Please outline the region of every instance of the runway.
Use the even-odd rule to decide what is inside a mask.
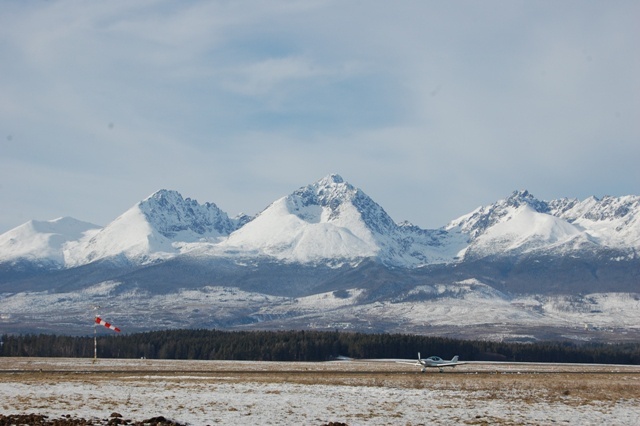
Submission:
[[[362,360],[319,362],[188,361],[172,360],[122,359],[21,358],[0,358],[0,410],[5,414],[37,413],[57,417],[69,415],[84,418],[108,418],[112,412],[122,413],[126,418],[143,419],[160,415],[191,425],[221,424],[278,425],[300,424],[321,425],[334,421],[354,425],[377,425],[400,424],[408,425],[493,424],[602,424],[635,425],[640,415],[640,366],[610,365],[495,363],[468,363],[440,373],[437,368],[421,374],[419,367],[400,363],[395,360]]]
[[[640,366],[609,364],[541,363],[495,362],[466,362],[454,367],[444,367],[440,372],[438,368],[429,368],[423,374],[419,365],[410,365],[414,360],[383,359],[355,360],[317,362],[225,361],[175,360],[124,359],[58,358],[0,357],[0,374],[21,374],[36,373],[59,374],[156,374],[229,375],[258,375],[262,374],[279,375],[378,375],[382,374],[403,376],[412,374],[425,375],[437,374],[452,375],[541,374],[567,374],[640,375]]]

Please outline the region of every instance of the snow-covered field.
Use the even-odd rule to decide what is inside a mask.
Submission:
[[[38,413],[58,417],[69,414],[73,417],[107,419],[113,411],[135,421],[160,416],[191,425],[290,425],[294,424],[321,425],[331,422],[341,422],[351,425],[382,425],[525,424],[636,425],[640,414],[640,368],[636,366],[616,366],[470,363],[442,373],[430,371],[422,375],[416,367],[389,361],[352,361],[321,363],[292,363],[132,360],[49,359],[33,358],[0,358],[0,410],[3,414]]]
[[[339,296],[331,292],[295,298],[243,291],[237,288],[212,286],[195,289],[181,289],[169,294],[153,294],[137,290],[120,291],[121,282],[106,282],[78,291],[58,293],[44,291],[0,294],[0,327],[6,332],[24,333],[29,332],[91,334],[95,312],[92,306],[100,306],[107,312],[100,312],[126,332],[147,331],[151,323],[154,329],[184,328],[255,329],[298,329],[379,331],[383,325],[388,332],[440,335],[489,340],[518,339],[526,341],[542,340],[617,341],[637,341],[640,336],[640,293],[596,293],[577,296],[559,295],[536,295],[509,297],[475,280],[467,280],[454,285],[420,286],[405,295],[406,299],[361,303],[362,289],[349,289]],[[412,292],[433,295],[425,300],[411,300]],[[554,328],[555,336],[544,335]]]

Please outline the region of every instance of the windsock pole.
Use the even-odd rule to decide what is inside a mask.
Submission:
[[[97,360],[97,332],[96,327],[97,329],[97,323],[94,322],[94,361]]]
[[[93,328],[94,326],[94,362],[96,362],[97,358],[97,332],[96,328],[97,324],[94,320]],[[97,312],[100,307],[100,305],[94,305],[93,308],[95,315],[96,319],[99,316]]]

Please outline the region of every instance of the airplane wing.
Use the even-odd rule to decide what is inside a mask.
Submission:
[[[396,363],[411,365],[422,365],[417,362],[412,362],[400,361],[396,361]]]
[[[440,367],[453,366],[462,365],[466,363],[462,362],[456,362],[454,363],[445,363],[436,365],[436,367]]]

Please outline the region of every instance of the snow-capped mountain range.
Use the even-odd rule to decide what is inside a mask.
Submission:
[[[516,191],[512,195],[489,206],[481,207],[471,213],[453,221],[446,227],[447,231],[457,228],[469,237],[470,244],[468,250],[481,257],[503,253],[524,252],[542,249],[547,250],[563,250],[567,252],[583,249],[589,246],[620,250],[634,256],[640,245],[640,196],[635,196],[595,198],[591,197],[583,201],[565,198],[548,202],[538,200],[526,191]]]
[[[482,290],[482,300],[505,301],[527,294],[553,294],[561,298],[613,292],[638,293],[640,277],[640,196],[634,196],[540,201],[527,191],[516,191],[507,198],[479,208],[435,230],[426,230],[407,223],[398,223],[362,191],[334,173],[277,200],[253,217],[243,216],[232,218],[213,203],[201,204],[174,191],[160,190],[135,205],[104,227],[69,218],[29,222],[0,235],[0,327],[2,323],[2,306],[30,295],[84,293],[88,300],[97,288],[109,288],[113,295],[146,292],[151,295],[178,294],[188,288],[200,292],[211,286],[248,293],[247,300],[280,297],[310,297],[329,293],[338,305],[366,307],[376,303],[408,304],[441,302],[453,294],[470,294]],[[279,298],[277,313],[255,314],[250,321],[244,308],[241,316],[221,321],[228,326],[241,323],[265,325],[265,320],[286,326],[311,326],[283,307]],[[382,330],[394,329],[390,322],[378,318]],[[451,290],[471,287],[470,293]],[[324,312],[319,303],[317,314]]]
[[[547,202],[538,200],[527,191],[516,191],[510,197],[477,209],[437,230],[424,230],[407,223],[396,224],[384,209],[359,189],[346,182],[338,175],[330,175],[275,201],[256,216],[231,218],[213,203],[201,204],[174,191],[160,190],[134,206],[103,228],[68,217],[45,222],[31,221],[0,236],[0,262],[25,260],[66,268],[88,264],[100,260],[123,261],[144,264],[187,254],[235,257],[266,257],[288,262],[311,263],[331,263],[354,262],[368,258],[393,266],[411,268],[434,264],[458,262],[471,258],[528,253],[538,250],[571,252],[585,247],[615,249],[633,256],[640,245],[640,196],[594,198],[585,200],[563,199]]]

